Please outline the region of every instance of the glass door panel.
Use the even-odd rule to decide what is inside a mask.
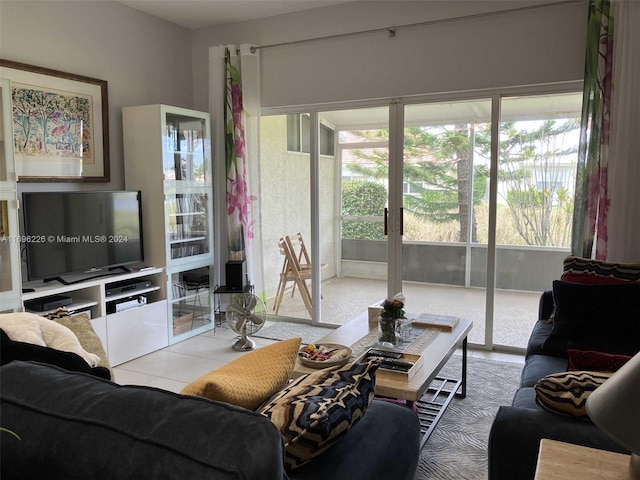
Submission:
[[[170,318],[170,343],[174,343],[176,338],[185,338],[190,337],[189,333],[197,331],[204,331],[212,322],[212,313],[210,279],[210,271],[208,266],[196,269],[169,273],[169,290],[167,295],[169,300],[171,317]]]
[[[310,320],[311,316],[311,306],[309,300],[311,289],[311,269],[306,265],[299,281],[292,271],[292,265],[286,254],[292,252],[302,269],[305,261],[300,259],[300,244],[295,238],[298,232],[307,248],[311,243],[311,169],[309,149],[309,115],[305,113],[294,114],[262,116],[260,122],[260,152],[261,164],[260,173],[261,193],[263,270],[268,314]],[[286,240],[287,235],[294,251],[290,250]]]
[[[406,300],[406,311],[418,313],[422,312],[463,317],[474,321],[474,327],[469,338],[472,343],[484,344],[484,333],[486,294],[486,246],[478,248],[477,244],[488,241],[488,215],[489,159],[478,154],[477,145],[490,145],[491,100],[485,99],[479,100],[407,105],[404,114],[403,191],[402,287]]]
[[[493,335],[495,345],[524,348],[536,318],[540,292],[552,286],[552,281],[560,277],[564,256],[569,255],[582,98],[581,92],[568,94],[536,95],[502,98],[501,105],[500,141],[498,164],[499,176],[497,201],[496,252],[496,288]]]
[[[171,265],[179,263],[182,258],[196,259],[210,254],[211,237],[211,227],[209,223],[211,212],[211,199],[209,194],[211,185],[210,148],[207,131],[207,118],[164,110],[163,123],[163,169],[165,193],[165,212],[167,220],[166,232],[169,249],[167,263]]]
[[[321,322],[329,324],[344,324],[387,296],[388,260],[388,243],[384,227],[385,210],[388,206],[389,182],[389,107],[379,107],[328,111],[319,113],[320,123],[333,129],[336,149],[333,156],[320,152],[320,195],[322,207],[320,211],[321,262],[328,265],[322,269],[322,295]],[[321,148],[323,135],[321,130]]]

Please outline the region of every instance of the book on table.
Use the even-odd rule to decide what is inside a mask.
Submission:
[[[459,317],[451,316],[447,315],[429,314],[424,313],[420,315],[412,320],[412,324],[416,326],[433,327],[448,331],[453,330],[459,321]]]

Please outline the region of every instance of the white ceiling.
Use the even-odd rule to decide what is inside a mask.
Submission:
[[[138,10],[155,16],[191,30],[232,23],[274,16],[359,0],[117,0],[118,2]]]

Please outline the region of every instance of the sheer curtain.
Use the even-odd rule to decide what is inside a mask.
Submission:
[[[613,65],[613,84],[611,104],[611,115],[609,179],[610,205],[608,219],[608,227],[609,235],[607,259],[612,261],[627,262],[640,262],[640,4],[636,1],[622,1],[614,0],[611,5],[615,21]]]
[[[249,280],[258,295],[264,298],[263,277],[260,247],[261,243],[259,219],[259,127],[260,111],[259,52],[252,52],[251,45],[244,44],[239,46],[231,45],[209,47],[209,98],[213,135],[215,220],[216,257],[220,266],[228,260],[246,260]]]
[[[573,226],[572,253],[583,257],[622,262],[640,262],[640,195],[637,190],[640,179],[640,30],[640,4],[632,1],[620,0],[591,0],[589,4],[582,121]]]

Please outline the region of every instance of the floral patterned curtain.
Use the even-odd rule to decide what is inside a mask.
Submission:
[[[246,254],[245,247],[248,241],[254,238],[253,225],[250,214],[250,204],[258,198],[254,195],[249,194],[248,187],[247,162],[245,151],[244,110],[242,92],[242,82],[240,68],[240,57],[236,55],[232,56],[228,46],[225,50],[224,62],[225,66],[225,82],[226,90],[224,112],[225,140],[226,201],[228,228],[228,252],[230,260],[246,260]]]
[[[231,45],[210,47],[209,64],[210,87],[209,93],[214,159],[214,193],[216,258],[218,266],[218,276],[222,276],[223,267],[226,260],[246,260],[247,274],[256,294],[263,295],[263,278],[260,251],[261,243],[259,201],[259,159],[258,134],[260,113],[259,82],[259,53],[249,45],[244,44],[239,46]]]
[[[582,116],[573,225],[572,240],[572,254],[588,258],[606,259],[608,235],[607,226],[607,218],[610,201],[608,191],[609,140],[613,53],[613,20],[610,10],[610,0],[591,0],[589,6]]]

